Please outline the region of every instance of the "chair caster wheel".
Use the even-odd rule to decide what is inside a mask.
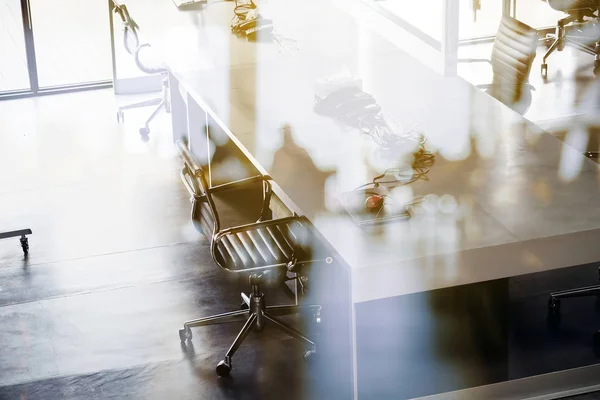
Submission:
[[[544,79],[545,78],[547,77],[548,65],[544,63],[545,64],[541,64],[541,75]]]
[[[116,115],[117,121],[118,122],[120,123],[124,121],[124,115],[123,111],[117,111]]]
[[[554,314],[558,314],[560,311],[560,300],[556,298],[552,297],[550,297],[550,299],[548,301],[548,309],[549,313]]]
[[[217,375],[221,376],[222,377],[226,377],[230,375],[231,369],[231,365],[224,360],[221,360],[218,364],[216,368]]]
[[[21,237],[20,242],[24,255],[28,255],[29,248],[28,239],[26,238],[22,238]]]
[[[184,328],[179,330],[179,335],[181,342],[185,342],[187,340],[191,340],[193,336],[190,328]]]
[[[314,359],[316,355],[316,351],[315,349],[311,349],[304,352],[303,356],[304,360],[309,361]]]
[[[143,136],[147,136],[150,132],[150,131],[148,127],[144,127],[139,129],[139,134]]]

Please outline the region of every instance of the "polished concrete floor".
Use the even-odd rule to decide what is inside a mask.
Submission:
[[[349,370],[335,365],[335,357],[313,360],[310,371],[297,341],[268,328],[260,335],[250,335],[236,356],[231,379],[218,379],[214,369],[242,325],[236,323],[196,329],[192,343],[182,347],[177,332],[184,320],[239,309],[239,291],[249,291],[246,279],[233,279],[217,268],[210,257],[206,239],[194,230],[189,218],[189,198],[179,179],[180,164],[168,134],[169,123],[165,116],[152,125],[150,141],[141,141],[136,126],[149,110],[136,110],[126,113],[124,127],[116,124],[115,103],[111,89],[101,91],[0,102],[0,227],[4,230],[32,228],[29,257],[23,256],[17,239],[0,240],[0,399],[97,399],[120,398],[162,399],[170,396],[179,399],[257,398],[330,399],[351,390],[347,374],[322,374],[323,370]],[[268,292],[270,302],[284,304],[291,301],[277,291]],[[291,324],[303,324],[303,318],[287,317]]]

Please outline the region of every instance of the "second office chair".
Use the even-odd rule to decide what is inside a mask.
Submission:
[[[124,119],[124,115],[123,111],[129,109],[156,106],[152,113],[146,120],[143,127],[139,128],[139,132],[142,136],[146,136],[150,133],[149,124],[158,114],[163,108],[168,114],[170,111],[168,81],[168,70],[161,62],[154,59],[158,58],[153,53],[150,44],[146,43],[140,44],[139,35],[138,31],[139,27],[135,21],[130,16],[126,6],[115,3],[114,12],[120,16],[123,24],[124,46],[126,51],[130,54],[134,56],[135,63],[139,70],[150,75],[161,75],[162,80],[161,89],[161,96],[152,99],[134,103],[119,107],[117,111],[117,120],[121,123]]]

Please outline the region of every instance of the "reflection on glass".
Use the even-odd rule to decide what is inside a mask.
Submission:
[[[515,14],[514,17],[523,22],[537,29],[556,26],[558,20],[564,18],[565,14],[551,8],[546,1],[532,1],[518,0],[516,4]]]
[[[107,3],[103,0],[64,0],[57,2],[52,2],[45,0],[30,0],[33,26],[39,83],[40,87],[46,87],[70,84],[108,80],[112,78],[109,27],[107,15]]]
[[[27,63],[21,12],[20,0],[0,0],[0,48],[2,51],[0,58],[0,92],[29,88],[29,83]]]
[[[376,3],[385,9],[432,38],[438,41],[442,40],[443,1],[442,0],[430,1],[413,1],[409,2],[400,0],[383,0]]]
[[[342,194],[341,199],[343,206],[355,223],[362,227],[366,227],[397,220],[410,218],[412,210],[423,202],[424,197],[405,196],[411,191],[399,191],[395,190],[422,179],[427,179],[427,174],[434,162],[434,154],[425,149],[425,138],[411,130],[401,133],[387,121],[375,98],[362,90],[362,79],[354,76],[346,69],[334,76],[317,80],[314,110],[316,114],[333,119],[344,130],[350,130],[349,135],[364,135],[370,137],[376,146],[372,156],[367,158],[372,180]]]
[[[331,171],[322,171],[315,165],[308,151],[297,143],[292,132],[292,127],[286,125],[282,127],[283,141],[282,146],[274,153],[272,170],[274,180],[281,186],[286,188],[286,194],[297,201],[299,206],[304,210],[309,210],[313,213],[325,211],[325,193],[324,189],[327,179],[334,173]],[[300,164],[303,168],[297,168]]]
[[[446,19],[444,14],[445,9],[443,0],[424,2],[410,2],[399,0],[383,0],[375,2],[382,12],[389,12],[394,18],[395,22],[408,29],[417,31],[441,43],[443,39],[443,24]],[[447,27],[449,31],[458,28],[459,34],[459,39],[470,39],[494,35],[499,24],[502,14],[502,6],[503,0],[459,0],[459,20],[449,22],[454,26]]]
[[[494,36],[498,28],[502,15],[502,6],[503,0],[481,0],[477,1],[471,0],[459,0],[459,39],[464,40],[490,36]]]

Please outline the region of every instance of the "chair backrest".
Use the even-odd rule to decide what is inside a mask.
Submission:
[[[502,102],[510,106],[518,103],[521,99],[523,88],[527,81],[536,52],[538,40],[537,30],[509,16],[503,16],[495,40],[491,57],[491,61],[493,72],[493,80],[490,94]]]
[[[183,159],[184,163],[181,173],[181,178],[192,197],[192,204],[191,217],[194,224],[198,230],[202,231],[207,238],[212,241],[213,237],[220,229],[220,223],[218,213],[207,182],[204,168],[199,163],[189,150],[186,144],[182,141],[178,141],[177,145],[179,152]]]

